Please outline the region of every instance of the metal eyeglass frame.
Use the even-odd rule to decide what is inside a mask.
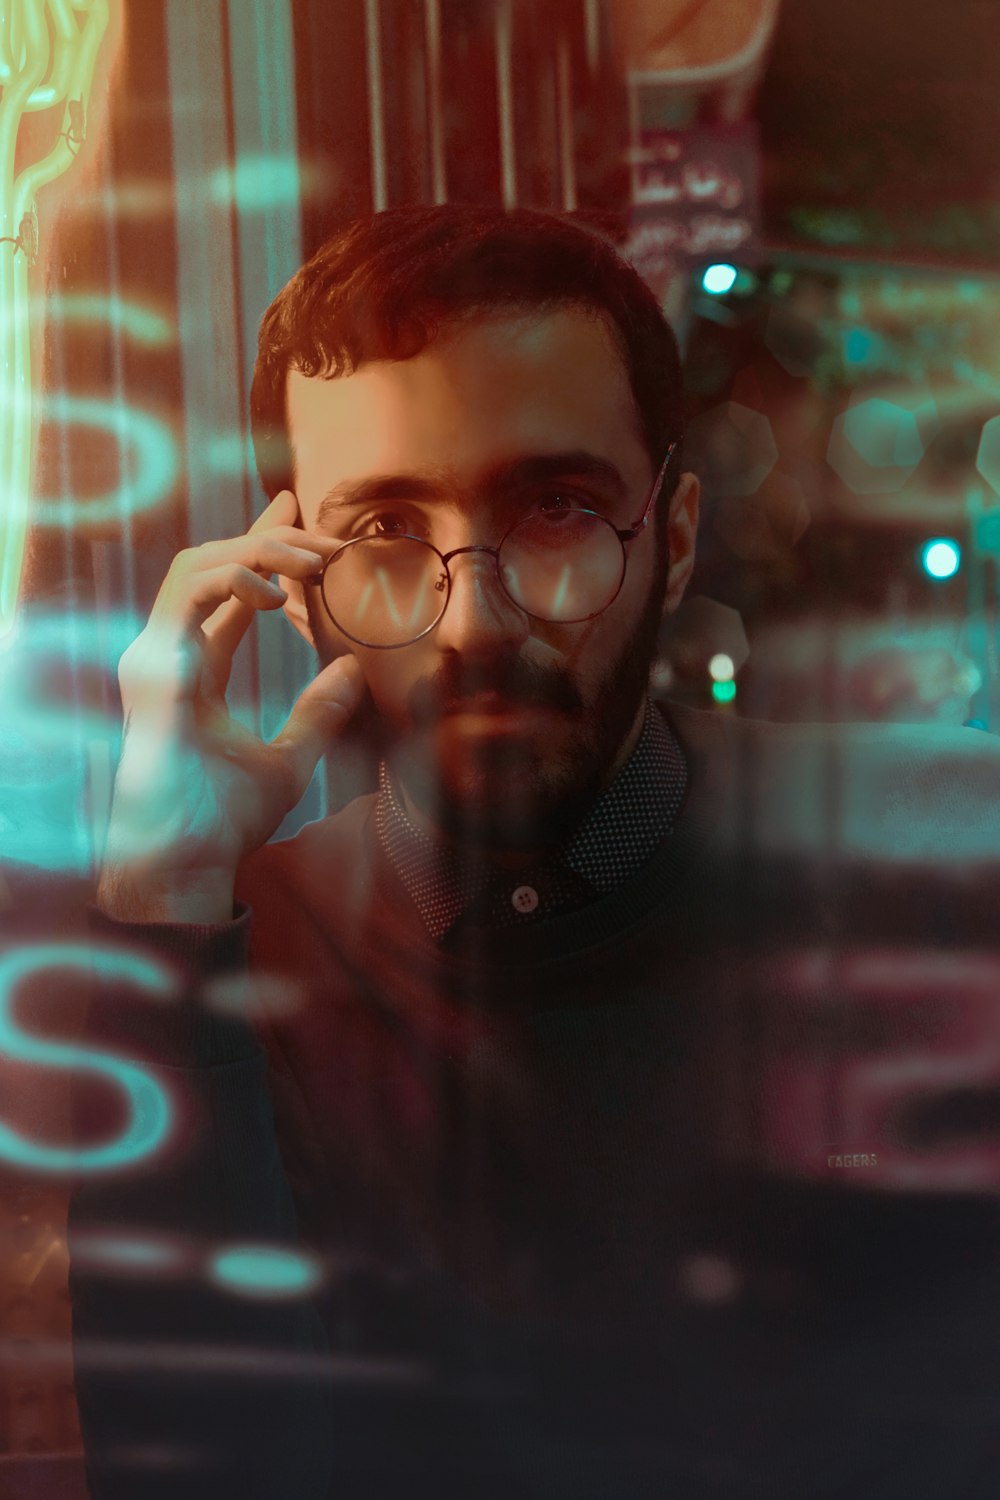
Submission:
[[[443,617],[451,596],[452,580],[448,564],[455,557],[469,553],[487,553],[494,558],[498,583],[506,597],[529,618],[545,620],[544,616],[534,615],[510,595],[502,576],[500,565],[500,552],[506,540],[523,521],[523,517],[506,530],[496,547],[477,545],[459,547],[445,554],[424,539],[404,533],[398,539],[416,541],[435,553],[441,560],[447,587],[444,603],[436,619],[416,635],[402,642],[377,644],[362,640],[350,634],[334,616],[327,601],[323,583],[329,567],[343,551],[361,541],[379,539],[368,535],[352,538],[344,543],[328,559],[321,571],[308,577],[305,582],[319,587],[324,607],[335,628],[348,639],[368,649],[381,650],[403,649],[421,639],[437,627]],[[585,509],[579,513],[595,516],[613,531],[622,547],[623,566],[617,588],[611,598],[598,610],[577,620],[546,623],[572,624],[584,623],[599,616],[614,603],[624,583],[628,559],[624,544],[636,538],[647,526],[652,509],[660,493],[667,470],[677,447],[677,439],[670,443],[664,459],[647,497],[642,513],[632,525],[623,529],[617,528],[598,512]]]

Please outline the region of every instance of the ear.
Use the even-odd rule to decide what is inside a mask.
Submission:
[[[664,616],[673,613],[680,604],[694,565],[700,498],[700,485],[696,476],[689,472],[682,475],[670,502],[666,533],[669,562],[664,603]]]

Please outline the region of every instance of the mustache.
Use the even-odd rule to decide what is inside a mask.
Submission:
[[[564,672],[517,657],[508,660],[478,663],[448,658],[433,676],[414,685],[409,697],[408,706],[414,725],[427,728],[448,713],[460,710],[484,694],[496,694],[512,706],[543,707],[570,713],[582,712],[582,699],[572,679]]]

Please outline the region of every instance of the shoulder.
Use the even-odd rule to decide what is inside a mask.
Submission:
[[[955,861],[996,860],[1000,855],[1000,741],[993,735],[965,727],[867,724],[770,723],[668,705],[666,711],[691,762],[715,791],[718,821],[751,822],[761,843],[790,852],[834,844],[846,855]]]

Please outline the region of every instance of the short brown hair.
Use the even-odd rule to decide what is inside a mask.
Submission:
[[[606,318],[626,367],[651,465],[658,470],[669,444],[682,435],[682,385],[677,341],[650,288],[606,239],[573,219],[525,209],[508,212],[486,206],[452,204],[396,208],[355,222],[328,240],[279,293],[262,319],[251,396],[251,430],[258,471],[269,499],[294,484],[286,412],[288,370],[329,378],[352,372],[369,360],[411,358],[432,342],[441,328],[465,318],[536,307],[543,312],[569,305],[591,309]]]

